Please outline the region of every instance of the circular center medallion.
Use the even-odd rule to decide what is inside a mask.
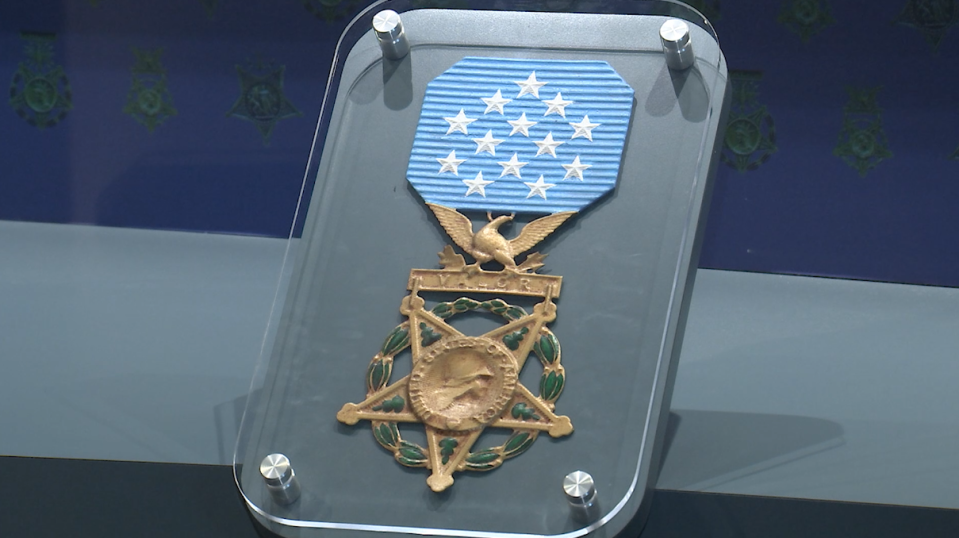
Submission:
[[[246,97],[247,103],[255,118],[259,120],[269,120],[274,118],[279,114],[281,103],[281,96],[279,91],[271,85],[261,83],[255,85],[249,89]]]
[[[860,131],[851,136],[851,147],[853,154],[860,158],[867,158],[873,154],[875,150],[876,142],[874,135],[866,131]]]
[[[162,107],[162,99],[159,93],[153,89],[144,89],[138,95],[138,105],[142,113],[148,116],[158,115]]]
[[[55,106],[58,95],[56,87],[46,79],[40,78],[36,78],[29,81],[26,85],[24,91],[27,104],[30,108],[39,113],[48,112]]]
[[[413,410],[425,424],[441,430],[464,431],[476,429],[490,423],[499,416],[512,398],[517,382],[517,366],[511,355],[500,342],[480,337],[461,337],[434,344],[417,362],[412,371],[409,383],[410,402]]]
[[[758,149],[762,138],[762,134],[759,127],[752,122],[741,118],[734,120],[729,124],[725,140],[726,145],[735,153],[739,155],[749,155]]]

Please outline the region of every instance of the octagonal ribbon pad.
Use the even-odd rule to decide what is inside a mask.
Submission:
[[[548,214],[566,211],[580,211],[615,188],[632,111],[634,91],[606,61],[564,61],[466,57],[428,84],[407,173],[408,180],[426,202],[462,210]]]

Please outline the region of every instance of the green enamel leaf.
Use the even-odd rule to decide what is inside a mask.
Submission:
[[[391,429],[385,424],[381,424],[379,427],[381,435],[386,443],[391,446],[395,446],[396,440]]]
[[[522,308],[511,306],[505,310],[505,317],[511,320],[517,320],[528,315]]]
[[[512,417],[517,419],[528,420],[532,419],[535,420],[539,420],[540,416],[536,415],[534,409],[529,408],[525,403],[522,402],[515,404],[511,411]]]
[[[521,330],[508,334],[503,337],[503,341],[509,349],[514,351],[518,349],[524,337],[529,331],[528,327],[523,327]]]
[[[429,326],[425,323],[420,322],[421,336],[421,342],[423,347],[427,347],[432,344],[441,339],[443,335],[441,335],[436,332]]]
[[[400,455],[410,460],[414,460],[418,461],[421,460],[425,460],[425,459],[419,451],[413,450],[408,448],[402,447],[400,450]]]
[[[442,319],[446,319],[453,313],[451,308],[448,303],[441,303],[432,309],[432,313],[438,317]]]
[[[390,369],[383,360],[377,360],[372,362],[368,370],[367,376],[368,386],[368,391],[373,392],[379,390],[385,385],[388,378]]]
[[[541,397],[547,400],[551,400],[550,395],[554,392],[556,385],[556,381],[557,377],[555,371],[551,371],[548,375],[544,376],[541,380],[541,392],[540,390]]]
[[[386,412],[401,412],[405,406],[405,400],[397,394],[393,398],[383,401],[381,405],[376,406],[372,408],[375,411],[382,410]]]
[[[492,313],[499,315],[503,315],[506,311],[509,306],[503,300],[495,299],[488,302],[487,309]]]
[[[455,450],[458,445],[458,441],[453,438],[443,438],[438,444],[441,448],[440,453],[442,457],[442,463],[446,465],[449,461],[451,455],[452,456]]]
[[[507,447],[515,445],[515,449],[508,450],[504,446],[504,458],[511,458],[519,455],[526,451],[534,442],[535,438],[529,434],[524,432],[507,441]]]
[[[551,372],[544,384],[544,390],[540,396],[547,400],[555,400],[562,391],[564,384],[564,376],[555,372]]]
[[[394,448],[396,444],[396,437],[394,437],[394,431],[391,427],[384,423],[373,428],[374,435],[378,442],[387,447]]]
[[[467,463],[466,465],[467,469],[476,471],[480,471],[491,470],[497,467],[497,464],[475,464]]]
[[[512,455],[516,450],[520,449],[525,442],[529,440],[530,436],[529,432],[520,432],[512,435],[507,441],[504,446],[504,455]]]
[[[409,343],[409,330],[401,325],[397,327],[389,334],[385,340],[381,350],[382,354],[391,357],[406,347]]]
[[[477,302],[467,298],[460,298],[453,302],[453,309],[457,312],[465,312],[477,308],[481,304]]]
[[[540,360],[547,364],[553,364],[558,357],[559,343],[553,334],[545,334],[534,345],[534,351]]]
[[[465,459],[468,464],[483,464],[495,461],[499,458],[499,454],[491,450],[484,450],[486,451],[477,452],[472,454]]]
[[[374,426],[372,430],[375,438],[381,445],[388,446],[388,445],[382,437],[381,433],[379,429],[379,428]]]
[[[400,455],[412,460],[422,461],[426,461],[427,458],[421,447],[407,441],[400,441]]]

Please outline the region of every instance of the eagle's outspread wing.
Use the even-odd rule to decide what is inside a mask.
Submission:
[[[440,223],[455,243],[465,251],[471,254],[472,250],[472,241],[473,237],[472,224],[469,218],[461,214],[454,209],[431,203],[426,203],[436,216]]]
[[[510,241],[513,256],[516,256],[530,249],[544,239],[570,217],[576,213],[575,211],[569,211],[552,214],[535,220],[526,225],[517,237]]]

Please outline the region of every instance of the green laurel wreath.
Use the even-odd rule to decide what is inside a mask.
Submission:
[[[552,408],[564,388],[565,376],[561,363],[561,351],[559,341],[545,325],[532,349],[544,368],[539,387],[539,398]],[[399,325],[388,334],[380,350],[372,360],[366,374],[368,397],[387,386],[391,375],[393,358],[410,345],[409,320]],[[465,470],[485,471],[497,468],[507,459],[517,456],[528,450],[539,435],[539,430],[515,429],[504,444],[469,453],[465,459]],[[395,421],[372,421],[373,436],[381,446],[392,452],[399,463],[409,467],[426,467],[428,463],[427,450],[416,444],[402,439]],[[457,314],[474,311],[484,311],[501,317],[511,323],[529,315],[525,310],[496,299],[481,302],[463,297],[454,301],[437,304],[430,312],[444,320]],[[398,395],[374,407],[375,411],[401,412],[407,403]],[[517,403],[509,412],[514,419],[539,420],[539,416],[523,403]],[[504,345],[515,351],[527,333],[528,327],[503,336]],[[442,338],[425,323],[421,323],[422,345],[426,347]],[[440,441],[444,463],[452,453],[456,443],[455,439],[447,438]]]

